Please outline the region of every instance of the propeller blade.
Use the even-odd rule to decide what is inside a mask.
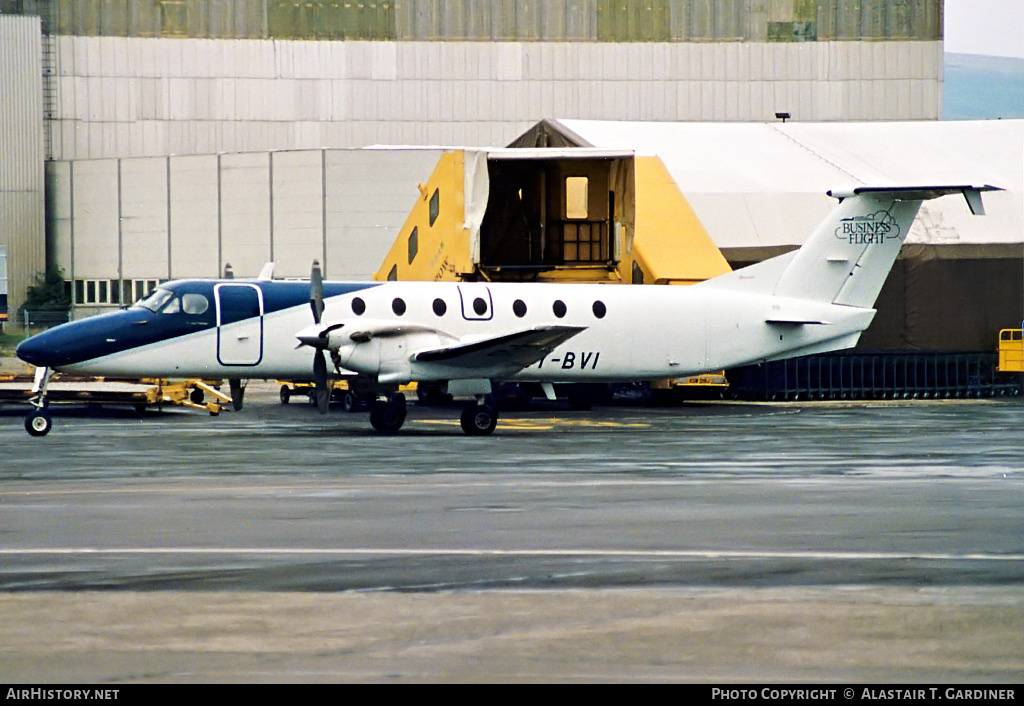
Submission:
[[[314,323],[319,324],[324,310],[323,291],[323,283],[322,274],[318,260],[314,260],[312,265],[310,291],[310,305],[313,313]]]
[[[322,414],[328,413],[331,391],[328,386],[326,356],[322,350],[319,350],[314,353],[314,363],[313,368],[315,392],[315,398],[317,409]]]

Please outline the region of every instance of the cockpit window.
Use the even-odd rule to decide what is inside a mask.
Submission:
[[[181,303],[179,298],[176,296],[169,300],[160,311],[161,314],[177,314],[181,309]]]
[[[209,301],[205,295],[194,293],[183,294],[182,301],[182,309],[187,314],[196,315],[205,313],[209,307]]]
[[[158,288],[149,295],[135,304],[133,308],[144,308],[154,313],[169,314],[175,314],[181,312],[192,315],[202,314],[208,311],[210,304],[209,300],[205,295],[196,293],[189,293],[179,296],[170,289]]]
[[[144,298],[139,300],[132,308],[144,308],[155,313],[161,310],[174,295],[173,291],[166,289],[158,288]]]

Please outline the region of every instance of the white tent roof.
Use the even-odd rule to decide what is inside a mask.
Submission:
[[[799,245],[836,203],[825,192],[859,186],[901,185],[990,184],[1007,190],[984,195],[988,217],[973,217],[960,196],[947,196],[925,204],[908,238],[908,243],[1001,244],[1024,243],[1024,120],[872,123],[676,123],[563,120],[556,122],[598,148],[635,150],[637,154],[660,157],[718,246],[724,248]]]

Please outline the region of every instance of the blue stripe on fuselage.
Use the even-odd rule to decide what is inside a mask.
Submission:
[[[59,368],[215,328],[216,322],[215,285],[220,283],[251,284],[259,288],[263,296],[264,316],[296,306],[309,305],[310,285],[304,282],[224,280],[180,280],[160,285],[178,294],[203,294],[210,304],[202,314],[188,314],[180,310],[173,314],[155,313],[143,308],[133,308],[87,318],[58,326],[23,341],[17,348],[17,355],[27,363],[41,367]],[[380,283],[336,283],[324,282],[324,298],[339,296],[373,287]]]

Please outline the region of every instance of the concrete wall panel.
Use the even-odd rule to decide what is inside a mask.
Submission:
[[[276,276],[294,277],[308,276],[313,259],[323,260],[324,225],[322,151],[271,152],[273,180],[272,200],[273,216],[272,258],[277,263]]]
[[[441,154],[439,150],[387,150],[383,151],[327,150],[325,157],[327,252],[324,274],[336,279],[367,280],[382,262],[415,202],[420,195],[416,185],[428,179]]]
[[[169,276],[168,265],[169,231],[167,158],[136,158],[121,160],[121,198],[120,213],[122,253],[121,277],[133,279],[165,278]]]
[[[170,253],[170,277],[219,277],[220,265],[218,191],[218,159],[216,155],[174,157],[169,159],[170,187],[169,201],[172,238]]]
[[[74,187],[72,217],[74,221],[74,274],[77,279],[118,279],[119,225],[118,198],[118,160],[82,160],[74,163],[70,181]]]
[[[71,162],[48,162],[46,166],[47,199],[46,210],[47,230],[49,230],[48,255],[68,279],[73,278],[72,237],[72,213]]]
[[[230,263],[237,277],[255,276],[272,257],[270,237],[270,187],[269,154],[265,153],[222,154],[220,175],[221,185],[221,267]]]

